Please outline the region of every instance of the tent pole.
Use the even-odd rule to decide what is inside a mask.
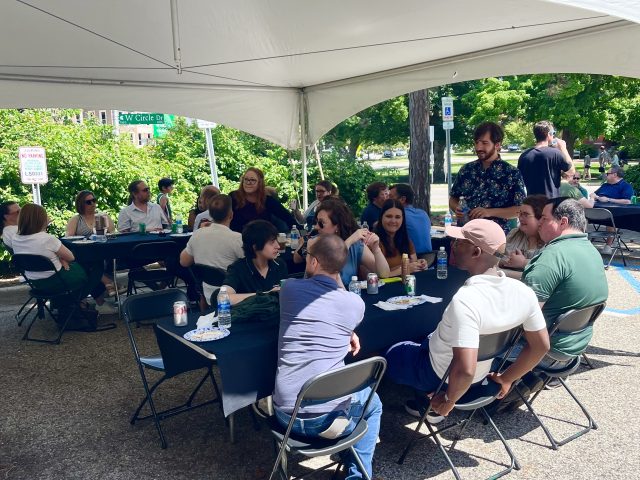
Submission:
[[[303,210],[308,209],[308,196],[307,173],[306,135],[307,123],[307,111],[304,93],[301,90],[299,98],[300,106],[299,108],[300,112],[301,158],[302,166],[302,188]]]
[[[317,143],[314,143],[313,147],[315,156],[318,166],[321,180],[325,179],[321,162],[321,160],[317,146]]]

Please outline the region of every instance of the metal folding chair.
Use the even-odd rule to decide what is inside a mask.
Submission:
[[[530,400],[524,396],[516,383],[515,390],[541,427],[551,444],[552,449],[557,450],[561,446],[577,438],[598,427],[586,408],[563,379],[572,374],[580,367],[582,352],[575,356],[569,356],[552,350],[546,355],[556,361],[549,366],[538,365],[533,371],[546,376],[543,386],[547,385],[552,379],[557,379],[581,409],[589,424],[579,431],[561,440],[556,439],[533,408],[532,404],[544,388],[535,393]],[[565,334],[578,333],[593,325],[596,320],[605,308],[605,302],[581,309],[573,310],[559,316],[551,327],[549,333],[550,337],[557,332]]]
[[[14,254],[12,260],[14,264],[26,280],[30,287],[30,298],[21,308],[16,316],[19,326],[35,308],[36,312],[21,339],[44,343],[59,344],[70,319],[79,311],[79,303],[81,299],[81,291],[71,289],[56,269],[51,260],[44,256],[27,254]],[[30,337],[29,334],[36,320],[44,318],[47,311],[57,324],[59,331],[56,339],[46,339]],[[40,289],[26,276],[25,271],[40,272],[55,271],[54,275],[61,287],[59,291],[55,292]],[[48,304],[62,299],[71,300],[68,311],[56,314]],[[18,320],[20,314],[33,299],[35,301],[24,314],[22,318]]]
[[[514,469],[520,470],[519,463],[504,437],[485,408],[495,400],[500,391],[500,385],[485,378],[480,382],[474,383],[453,407],[457,410],[470,412],[468,416],[461,420],[436,429],[426,419],[431,409],[430,404],[422,416],[411,438],[397,462],[402,465],[406,457],[415,442],[427,438],[432,438],[444,456],[456,479],[460,480],[461,477],[439,437],[442,433],[460,425],[460,431],[449,447],[449,451],[453,451],[463,432],[474,416],[476,412],[480,411],[484,418],[486,423],[490,425],[502,443],[510,458],[510,466],[488,478],[494,479],[504,476]],[[499,357],[503,358],[498,372],[502,370],[510,353],[522,335],[522,328],[519,326],[510,330],[489,335],[480,335],[477,362],[489,360]],[[446,383],[451,369],[450,364],[434,395],[440,392]],[[424,423],[427,427],[430,433],[426,435],[420,434],[420,429]]]
[[[160,437],[162,449],[167,448],[167,443],[162,430],[161,421],[165,419],[190,410],[214,403],[221,403],[221,398],[217,384],[213,375],[212,367],[216,363],[193,350],[181,348],[177,351],[175,341],[167,334],[153,325],[161,355],[141,356],[130,323],[145,320],[153,320],[171,314],[174,301],[184,301],[188,304],[188,299],[184,292],[177,289],[169,289],[161,291],[146,293],[129,297],[125,301],[123,307],[125,323],[144,389],[145,396],[134,413],[130,421],[132,425],[137,421],[152,418]],[[206,372],[184,404],[166,409],[158,412],[153,399],[153,393],[161,383],[180,374],[206,368]],[[216,394],[215,399],[192,405],[195,397],[204,384],[209,377]],[[147,369],[162,373],[164,375],[150,387],[146,374]],[[151,413],[145,416],[140,416],[140,412],[147,403]]]
[[[307,458],[330,455],[346,450],[350,451],[364,476],[367,480],[371,480],[353,446],[367,433],[367,423],[362,417],[351,433],[343,437],[335,439],[330,439],[292,435],[291,431],[295,420],[302,404],[311,402],[316,403],[326,402],[346,396],[362,390],[367,387],[371,387],[371,392],[362,411],[366,411],[377,389],[386,369],[386,360],[381,357],[372,357],[316,376],[305,383],[299,392],[290,422],[285,429],[274,416],[269,419],[272,432],[278,452],[269,480],[273,478],[275,474],[279,472],[281,478],[289,479],[287,468],[287,452],[301,454]],[[333,462],[317,470],[313,473],[321,472],[341,462]]]
[[[627,245],[621,240],[620,230],[615,225],[614,218],[610,210],[603,208],[585,208],[585,216],[589,224],[594,225],[595,231],[588,233],[588,237],[592,242],[595,240],[601,240],[606,243],[607,238],[613,237],[612,247],[613,251],[604,269],[608,269],[618,250],[623,260],[623,265],[626,266],[626,261],[622,244],[628,250]],[[604,230],[600,232],[599,227],[602,225],[611,226],[614,230],[613,232]]]
[[[129,258],[133,261],[141,265],[164,261],[177,258],[179,252],[177,244],[172,241],[143,242],[134,247]],[[176,279],[175,271],[170,271],[166,266],[161,268],[148,270],[143,268],[131,268],[128,275],[127,295],[137,294],[137,284],[142,283],[146,285],[162,282],[166,283],[170,287],[174,287]]]
[[[199,307],[201,312],[205,312],[209,307],[209,299],[205,298],[203,283],[213,286],[221,286],[226,275],[226,271],[220,268],[201,264],[193,264],[189,269],[194,280],[194,283],[199,296]]]

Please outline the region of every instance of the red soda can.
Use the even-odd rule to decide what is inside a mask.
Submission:
[[[367,278],[367,293],[370,294],[378,294],[378,290],[379,284],[378,277],[377,273],[373,272],[372,273],[368,273]]]
[[[178,301],[173,303],[173,308],[174,326],[186,326],[188,322],[187,317],[187,307],[185,301]]]

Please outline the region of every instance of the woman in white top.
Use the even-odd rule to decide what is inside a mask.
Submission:
[[[79,264],[73,263],[75,259],[73,253],[56,237],[45,232],[49,221],[44,207],[34,204],[26,204],[21,210],[18,221],[18,232],[13,241],[14,254],[28,254],[44,256],[50,260],[56,270],[70,289],[82,293],[82,298],[88,294],[92,295],[97,305],[97,311],[106,314],[116,313],[116,309],[104,302],[105,287],[101,282],[101,271],[86,271]],[[37,288],[54,293],[64,290],[64,285],[60,284],[58,277],[53,270],[42,272],[24,272],[28,279],[32,281]],[[61,301],[60,305],[53,307],[58,308],[68,302]]]
[[[0,235],[5,246],[12,250],[12,245],[13,239],[17,233],[18,216],[20,211],[20,206],[15,202],[9,201],[0,204]]]
[[[507,236],[506,251],[506,259],[501,262],[500,266],[505,269],[510,269],[520,271],[526,266],[531,258],[535,255],[545,246],[539,234],[540,220],[542,216],[542,211],[548,200],[545,195],[530,195],[524,199],[519,212],[519,227],[510,231]],[[508,276],[513,276],[507,272]],[[519,278],[519,274],[514,275]]]

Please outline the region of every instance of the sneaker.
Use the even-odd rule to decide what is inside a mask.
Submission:
[[[99,313],[103,315],[114,315],[118,313],[118,308],[108,302],[105,301],[102,305],[95,305],[95,310]]]
[[[611,255],[613,252],[613,250],[611,246],[610,245],[606,245],[601,249],[602,254],[607,255]]]
[[[406,412],[413,416],[417,418],[421,418],[425,411],[426,406],[419,406],[416,400],[410,399],[405,404],[405,408]],[[428,414],[426,419],[430,424],[435,425],[444,421],[445,417],[437,414],[431,410]]]

